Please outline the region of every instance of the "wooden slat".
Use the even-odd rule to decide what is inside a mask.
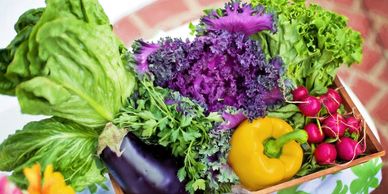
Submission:
[[[290,187],[295,186],[314,179],[343,170],[356,165],[364,163],[375,158],[380,157],[385,155],[385,151],[384,151],[382,146],[373,133],[368,125],[366,124],[365,132],[366,132],[367,149],[366,152],[368,155],[356,159],[349,163],[342,165],[337,165],[327,169],[323,170],[298,178],[290,180],[286,182],[280,183],[276,185],[268,187],[264,189],[257,191],[249,192],[255,194],[271,193]],[[333,88],[339,88],[339,92],[343,99],[343,103],[346,110],[350,112],[353,109],[354,114],[363,120],[362,116],[352,100],[340,81],[338,77],[336,77]],[[124,194],[120,188],[111,176],[112,184],[116,194]]]

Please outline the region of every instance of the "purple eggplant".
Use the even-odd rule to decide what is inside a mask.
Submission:
[[[111,146],[106,146],[101,152],[100,157],[108,168],[111,174],[125,193],[130,194],[175,194],[186,193],[185,188],[185,183],[178,180],[177,175],[178,170],[182,166],[180,160],[172,156],[170,152],[161,146],[151,145],[146,144],[132,133],[127,133],[121,142],[119,155],[116,151],[112,151]]]

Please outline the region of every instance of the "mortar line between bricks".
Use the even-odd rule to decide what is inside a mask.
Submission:
[[[226,2],[228,1],[223,2],[221,1],[219,2],[218,2],[211,4],[208,6],[203,6],[202,9],[205,9],[207,7],[211,8],[215,8],[222,7],[223,8],[225,2]],[[243,0],[242,2],[248,2],[244,0]]]
[[[373,119],[372,117],[372,120],[376,126],[376,127],[379,133],[380,131],[381,135],[382,136],[383,136],[387,138],[388,141],[388,124],[381,123],[381,121],[377,119]],[[382,138],[381,136],[380,139]]]
[[[320,6],[330,10],[332,11],[334,6],[333,2],[331,1],[324,2],[326,3],[323,5],[320,4],[318,0],[313,0],[306,2],[309,4],[313,4],[320,5]]]
[[[362,8],[363,8],[362,4],[362,0],[354,0],[352,4],[352,10],[356,12],[360,12],[361,11],[362,13]]]
[[[384,83],[381,82],[378,77],[371,77],[369,74],[362,71],[355,71],[353,72],[359,75],[357,76],[361,76],[361,78],[371,81],[373,84],[374,85],[379,88],[379,89],[384,91],[388,91],[388,85]]]
[[[377,80],[378,82],[378,77],[379,77],[384,69],[384,68],[386,61],[383,55],[384,55],[383,51],[380,51],[380,55],[382,55],[382,57],[380,59],[374,66],[371,70],[370,72],[369,70],[368,77],[370,77],[377,78],[376,82]]]
[[[388,88],[386,84],[382,84],[378,79],[377,77],[373,77],[364,72],[360,71],[356,72],[356,71],[353,72],[363,79],[371,81],[378,89],[378,90],[375,95],[373,95],[369,101],[365,104],[364,105],[368,112],[374,111],[373,110],[383,98],[385,93],[388,92]]]
[[[192,13],[197,13],[202,10],[201,6],[197,0],[183,0],[183,2],[189,9]]]
[[[170,30],[174,28],[174,27],[183,26],[182,21],[187,20],[197,15],[194,13],[188,12],[184,12],[179,14],[178,14],[157,24],[154,28],[156,28],[166,30]]]
[[[384,50],[385,50],[383,45],[376,41],[377,39],[378,33],[384,22],[380,22],[380,16],[382,15],[377,15],[373,13],[363,6],[360,8],[364,8],[360,11],[367,17],[369,21],[372,25],[372,34],[371,32],[368,36],[369,40],[368,45],[376,45],[376,46],[380,51],[382,55],[383,58],[387,61],[388,61],[388,57],[384,54]],[[381,20],[386,21],[386,17]]]
[[[349,75],[347,84],[348,84],[349,87],[353,86],[354,81],[356,76],[356,71],[349,71]]]
[[[369,111],[375,110],[373,109],[376,108],[380,101],[384,99],[385,94],[385,90],[378,90],[378,92],[374,95],[372,97],[369,102],[365,105],[365,108]]]
[[[136,25],[143,35],[144,34],[145,34],[149,32],[152,28],[146,24],[144,20],[135,13],[137,12],[133,13],[129,16],[128,17],[133,21],[134,25]]]
[[[388,125],[387,121],[382,121],[378,119],[373,119],[373,120],[376,125],[376,127],[381,129],[381,131],[382,129],[384,134],[387,138],[388,141]]]

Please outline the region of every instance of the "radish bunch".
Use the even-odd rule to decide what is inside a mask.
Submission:
[[[335,90],[331,88],[324,94],[317,97],[311,96],[306,88],[301,85],[292,92],[293,96],[293,100],[299,103],[298,108],[304,116],[316,118],[316,123],[314,122],[307,123],[304,128],[308,135],[308,143],[316,145],[314,152],[314,157],[318,164],[324,165],[329,164],[335,164],[336,160],[341,161],[350,161],[352,160],[364,152],[366,146],[361,145],[358,141],[359,135],[362,131],[361,120],[352,115],[345,117],[338,112],[343,100],[340,94]],[[323,113],[325,115],[319,115]]]

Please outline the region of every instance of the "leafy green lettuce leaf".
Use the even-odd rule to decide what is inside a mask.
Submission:
[[[78,1],[64,0],[47,0],[47,7],[43,9],[27,11],[15,26],[18,32],[15,39],[6,49],[0,50],[0,93],[13,95],[17,96],[23,113],[50,115],[69,119],[88,127],[100,127],[111,121],[126,101],[126,99],[132,92],[135,82],[133,74],[125,68],[127,62],[125,61],[126,50],[124,46],[113,33],[109,20],[96,0],[82,0]]]
[[[261,40],[265,51],[267,51],[268,57],[280,56],[284,60],[286,77],[292,80],[294,86],[305,85],[313,95],[320,94],[326,92],[327,86],[331,85],[335,77],[338,68],[343,64],[350,65],[361,62],[362,50],[362,39],[359,32],[354,31],[347,27],[347,18],[326,10],[317,5],[306,5],[304,0],[296,0],[292,1],[284,0],[252,0],[253,5],[263,5],[271,12],[273,12],[277,20],[277,32],[273,34],[264,31],[255,37]]]
[[[0,168],[1,171],[9,171],[13,170],[10,180],[14,181],[19,187],[26,188],[27,184],[23,174],[23,168],[30,167],[36,163],[42,164],[42,171],[49,164],[53,164],[56,171],[60,171],[64,176],[66,182],[72,186],[75,190],[80,191],[88,186],[92,191],[96,189],[96,184],[103,184],[105,179],[103,175],[105,169],[96,154],[97,142],[99,134],[99,130],[85,127],[68,120],[57,118],[51,118],[40,121],[27,124],[22,130],[18,130],[15,134],[8,137],[0,146],[0,159],[1,157]]]
[[[38,9],[32,9],[26,12],[18,18],[19,19],[15,25],[15,30],[17,33],[17,35],[7,47],[7,48],[0,49],[0,93],[10,95],[14,95],[17,84],[23,80],[23,77],[29,77],[29,72],[27,67],[23,67],[18,69],[8,70],[8,66],[12,63],[18,63],[22,65],[26,64],[27,58],[26,54],[27,48],[27,42],[33,28],[40,18],[44,10],[42,7]],[[18,72],[21,76],[16,75],[11,73],[6,73],[11,71]],[[23,57],[19,57],[15,59],[14,58],[17,50],[19,56],[25,56]],[[23,54],[19,53],[23,52]],[[15,65],[12,66],[15,67]]]

